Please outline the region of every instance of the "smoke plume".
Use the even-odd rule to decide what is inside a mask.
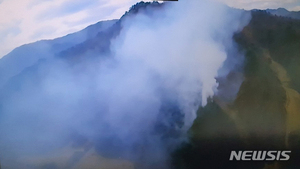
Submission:
[[[87,54],[83,62],[73,64],[59,57],[42,60],[34,66],[23,71],[23,75],[15,76],[8,85],[2,89],[0,99],[0,157],[2,165],[11,166],[10,162],[23,157],[35,154],[42,154],[76,141],[80,137],[93,144],[98,153],[104,157],[128,159],[141,168],[167,168],[170,153],[182,142],[187,140],[186,134],[196,117],[196,112],[199,107],[207,105],[207,99],[215,95],[218,88],[217,78],[225,77],[240,63],[242,56],[237,53],[232,37],[235,32],[240,31],[250,18],[244,16],[243,11],[232,9],[216,2],[194,0],[165,3],[158,9],[147,7],[134,14],[129,14],[121,19],[120,23],[122,28],[117,36],[111,40],[110,52],[105,54],[97,53]]]

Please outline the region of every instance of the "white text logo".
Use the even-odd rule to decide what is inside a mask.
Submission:
[[[234,160],[239,161],[286,161],[290,159],[290,155],[291,151],[231,151],[230,158],[229,160],[232,161]]]

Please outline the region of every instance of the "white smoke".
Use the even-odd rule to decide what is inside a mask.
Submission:
[[[224,62],[228,57],[226,52],[228,46],[233,47],[232,35],[239,30],[248,22],[242,20],[243,11],[233,12],[227,7],[217,3],[209,1],[190,0],[165,4],[164,8],[150,14],[146,11],[152,10],[147,8],[137,14],[124,17],[120,34],[112,42],[111,47],[112,55],[107,57],[101,56],[97,59],[89,59],[74,66],[70,66],[62,61],[55,59],[42,64],[36,69],[37,73],[29,73],[24,79],[20,88],[16,90],[12,89],[1,102],[2,119],[0,123],[1,149],[1,158],[12,152],[17,156],[26,155],[31,151],[42,153],[67,141],[71,131],[78,133],[95,144],[100,152],[110,153],[136,161],[145,155],[146,162],[153,166],[160,160],[166,160],[168,155],[182,140],[186,139],[185,135],[196,117],[196,112],[199,106],[205,106],[208,98],[214,95],[218,86],[216,79],[218,73]],[[135,150],[140,146],[147,150]],[[160,138],[168,136],[167,141]],[[231,70],[229,66],[223,70]],[[118,150],[112,147],[116,145]],[[34,82],[38,79],[38,84]]]
[[[124,28],[120,35],[115,41],[113,45],[113,49],[116,59],[126,66],[130,65],[130,75],[137,71],[147,77],[149,74],[154,72],[160,76],[162,80],[161,85],[175,92],[180,100],[179,103],[185,114],[185,125],[189,128],[196,116],[195,113],[199,106],[205,106],[208,98],[213,96],[218,86],[216,79],[218,72],[227,58],[226,47],[228,44],[233,43],[232,35],[238,31],[247,23],[247,19],[243,21],[241,19],[241,10],[237,13],[231,13],[227,10],[233,10],[221,4],[208,1],[194,1],[180,1],[169,5],[166,10],[156,12],[153,17],[146,14],[135,15],[126,20],[123,24]],[[221,76],[226,76],[227,72]],[[132,69],[136,66],[136,70]]]

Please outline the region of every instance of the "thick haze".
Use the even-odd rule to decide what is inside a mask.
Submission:
[[[241,11],[231,9],[223,5],[209,1],[190,0],[173,3],[168,3],[163,11],[159,10],[152,13],[149,8],[139,14],[127,16],[121,23],[123,28],[118,36],[112,40],[110,55],[106,57],[99,54],[85,61],[72,66],[63,60],[55,58],[42,61],[37,65],[25,71],[23,75],[15,77],[12,82],[20,80],[20,87],[8,86],[0,100],[1,117],[0,124],[0,156],[3,160],[3,165],[19,164],[14,162],[10,164],[9,160],[21,159],[25,156],[30,156],[34,154],[44,154],[50,150],[75,140],[74,135],[78,135],[90,141],[101,155],[116,158],[128,159],[142,166],[136,168],[166,168],[167,164],[168,154],[178,146],[180,142],[187,139],[186,134],[196,116],[196,112],[199,106],[205,106],[208,98],[213,96],[217,91],[218,84],[216,77],[226,77],[229,71],[235,69],[235,63],[242,59],[240,55],[228,55],[229,52],[236,51],[232,38],[233,34],[243,28],[249,20]]]
[[[89,25],[97,22],[103,20],[116,19],[123,15],[126,10],[133,4],[139,2],[138,0],[60,0],[1,0],[0,5],[0,58],[15,48],[19,46],[39,40],[56,38],[71,33],[78,31]]]
[[[0,58],[8,53],[15,48],[21,45],[43,39],[50,39],[65,35],[79,30],[93,23],[103,20],[119,18],[130,6],[139,0],[84,0],[86,1],[78,0],[0,0]],[[260,9],[284,7],[290,10],[300,10],[300,0],[218,0],[232,7],[244,9],[252,9],[256,8]]]

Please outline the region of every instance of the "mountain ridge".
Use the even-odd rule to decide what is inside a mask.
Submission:
[[[101,21],[95,24],[89,26],[80,31],[66,35],[65,36],[49,40],[42,40],[28,44],[25,44],[21,46],[16,48],[11,52],[0,59],[0,86],[11,77],[16,75],[26,68],[30,67],[36,63],[41,59],[45,59],[53,57],[58,53],[71,47],[77,44],[79,44],[94,36],[100,32],[105,30],[118,21],[116,20],[110,20],[108,21]],[[12,66],[17,64],[19,66]]]
[[[228,152],[234,149],[247,149],[268,148],[272,149],[295,148],[295,155],[299,146],[300,127],[294,121],[300,117],[296,106],[294,106],[297,101],[294,97],[288,90],[296,91],[300,91],[299,85],[300,59],[299,53],[300,35],[300,21],[296,19],[291,19],[287,17],[281,17],[276,14],[272,14],[266,10],[251,10],[252,17],[251,21],[242,31],[235,34],[234,38],[238,45],[240,51],[245,54],[245,59],[242,73],[245,78],[234,101],[229,103],[221,99],[217,96],[209,101],[207,106],[198,108],[198,116],[189,132],[191,143],[183,146],[174,153],[173,163],[177,166],[174,168],[182,169],[182,166],[187,169],[206,168],[210,169],[224,167],[233,165],[237,169],[242,168],[240,164],[228,164]],[[65,59],[75,64],[82,59],[89,58],[88,52],[103,53],[109,52],[109,41],[113,38],[118,35],[122,28],[122,20],[117,20],[109,28],[98,33],[89,39],[59,52],[54,57]],[[47,64],[52,64],[39,59],[39,63],[34,64],[27,68],[15,77],[14,81],[10,82],[7,88],[19,83],[23,83],[22,77],[26,77],[27,73],[36,73],[35,69],[42,67],[47,70]],[[152,3],[139,3],[121,17],[123,19],[143,10],[147,12],[147,6]],[[266,165],[261,163],[247,164],[252,168],[262,169]],[[273,164],[279,168],[285,168],[286,164]],[[288,76],[289,88],[285,87]],[[30,83],[35,83],[35,80],[30,79]],[[281,75],[282,72],[286,72],[286,76]],[[208,162],[207,166],[202,165]],[[214,162],[218,159],[218,163]]]
[[[283,8],[279,8],[277,9],[266,9],[266,11],[273,15],[275,15],[279,16],[286,17],[294,19],[300,19],[300,11],[288,11],[287,9]]]

